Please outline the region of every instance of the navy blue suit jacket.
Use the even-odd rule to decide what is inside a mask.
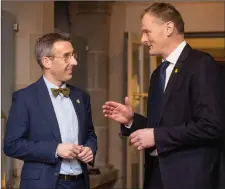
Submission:
[[[4,151],[7,156],[25,161],[21,173],[21,180],[20,187],[24,189],[27,188],[55,188],[57,183],[58,175],[60,170],[62,159],[55,157],[56,149],[58,144],[62,142],[59,127],[53,107],[47,88],[42,77],[37,81],[24,89],[19,90],[13,94],[12,103],[7,123],[5,136],[4,139]],[[91,108],[89,95],[79,89],[69,85],[71,91],[70,96],[78,117],[79,127],[78,141],[80,145],[87,146],[91,148],[95,156],[97,149],[97,140],[92,121]],[[89,186],[89,182],[87,164],[80,162],[85,178],[87,189]],[[80,103],[75,102],[79,98]]]
[[[162,181],[164,189],[220,189],[225,188],[225,180],[224,175],[225,171],[224,146],[224,126],[221,91],[220,80],[215,60],[210,55],[193,49],[187,44],[181,54],[170,77],[163,97],[162,104],[158,105],[159,113],[157,117],[153,117],[149,107],[147,118],[138,114],[134,114],[134,121],[132,126],[129,130],[122,125],[122,134],[126,136],[139,129],[148,128],[154,128],[154,134],[156,147],[152,148],[145,149],[145,176],[144,187],[148,188],[150,184],[150,179],[152,172],[153,159],[150,153],[157,147],[158,157]],[[154,90],[158,84],[157,75],[159,71],[157,68],[153,73],[151,78],[149,92],[149,100],[154,94]]]

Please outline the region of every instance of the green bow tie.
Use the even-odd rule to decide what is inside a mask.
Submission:
[[[61,93],[66,97],[68,97],[70,93],[70,88],[62,88],[54,89],[56,88],[51,88],[51,90],[53,94],[55,97],[59,95],[59,93]]]

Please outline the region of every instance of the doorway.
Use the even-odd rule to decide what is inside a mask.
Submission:
[[[150,57],[148,53],[148,48],[141,44],[141,36],[133,33],[125,33],[125,58],[127,74],[126,80],[127,82],[126,91],[126,95],[130,100],[132,107],[135,112],[145,116],[147,115],[147,103],[149,83],[151,75],[157,66],[158,58],[156,57]],[[136,150],[136,149],[129,145],[129,140],[126,138],[124,138],[126,145],[125,154],[126,158],[125,173],[126,171],[125,181],[125,187],[131,189],[143,188],[144,168],[144,153]]]

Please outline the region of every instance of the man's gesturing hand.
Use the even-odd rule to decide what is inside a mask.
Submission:
[[[108,101],[104,104],[102,108],[103,108],[103,113],[105,117],[109,118],[118,122],[122,124],[128,125],[132,123],[133,117],[134,114],[128,98],[129,97],[125,97],[125,104],[123,104],[113,101]]]

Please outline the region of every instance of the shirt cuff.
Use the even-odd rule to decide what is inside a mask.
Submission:
[[[127,125],[128,124],[124,124],[125,127],[129,129],[130,129],[133,123],[133,120],[131,123]]]
[[[57,150],[56,148],[55,157],[58,158],[57,151]]]

